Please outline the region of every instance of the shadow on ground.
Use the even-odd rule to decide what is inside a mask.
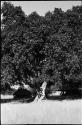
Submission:
[[[28,103],[33,102],[34,98],[29,98],[31,99],[1,99],[1,103],[5,103],[18,102],[23,103],[27,102]]]
[[[82,99],[82,97],[76,96],[53,96],[51,97],[47,97],[46,100],[60,101],[67,100],[73,100]],[[32,99],[1,99],[1,103],[8,103],[15,102],[26,103],[30,103],[34,101],[34,98],[30,98]]]
[[[43,99],[46,100],[51,100],[56,101],[54,100],[58,101],[69,100],[75,100],[82,99],[82,91],[80,91],[79,94],[72,94],[74,93],[65,95],[57,96],[49,96],[49,95],[45,98]],[[35,97],[30,98],[26,99],[27,98],[19,99],[13,99],[15,98],[9,99],[1,99],[1,103],[8,103],[15,102],[19,103],[17,102],[22,103],[30,103],[34,101]]]
[[[66,100],[73,100],[82,99],[82,91],[80,91],[76,93],[69,93],[59,96],[47,96],[47,99],[50,100],[57,100],[61,101]]]
[[[76,96],[50,96],[52,97],[47,97],[48,100],[56,100],[60,101],[67,100],[73,100],[82,99],[82,97]]]

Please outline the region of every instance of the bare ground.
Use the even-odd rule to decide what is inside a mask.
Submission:
[[[6,103],[2,103],[1,106],[1,124],[67,124],[65,123],[70,124],[81,124],[82,122],[81,118],[82,116],[82,100],[68,100],[58,101],[45,100],[41,101],[28,103],[20,103],[16,102]]]

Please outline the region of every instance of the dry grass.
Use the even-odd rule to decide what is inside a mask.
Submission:
[[[71,124],[69,123],[74,124],[80,124],[82,123],[81,119],[82,115],[82,109],[81,104],[82,106],[82,100],[74,100],[70,101],[69,99],[69,101],[65,100],[61,101],[53,101],[46,100],[42,101],[27,103],[15,103],[17,102],[7,103],[1,104],[1,123],[4,124],[27,124],[25,123],[30,124],[67,124],[65,123]]]
[[[13,95],[2,95],[1,93],[1,99],[13,99]]]

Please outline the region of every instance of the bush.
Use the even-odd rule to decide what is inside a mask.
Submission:
[[[16,91],[15,91],[13,95],[15,99],[28,98],[32,98],[32,93],[28,90],[24,88],[20,88]]]

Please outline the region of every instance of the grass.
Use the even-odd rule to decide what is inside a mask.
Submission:
[[[49,100],[44,100],[36,102],[26,103],[20,103],[16,102],[8,103],[1,103],[1,123],[4,124],[67,124],[65,123],[70,124],[80,124],[82,123],[81,119],[82,113],[82,109],[81,104],[82,106],[82,100],[78,100],[80,99],[76,100],[64,100],[60,101],[56,100],[55,101]]]

